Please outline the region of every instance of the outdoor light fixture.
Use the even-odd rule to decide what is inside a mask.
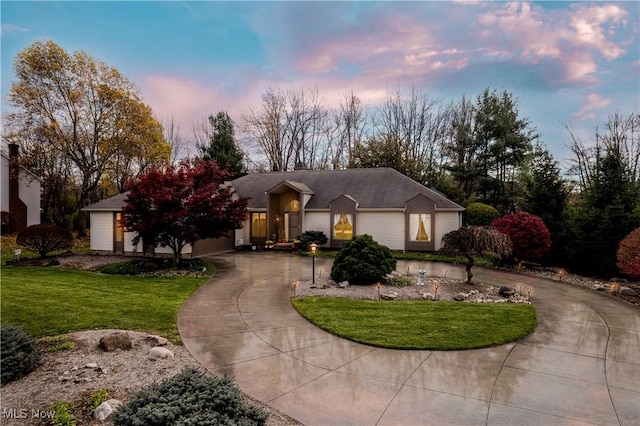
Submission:
[[[296,296],[296,291],[298,283],[298,281],[293,281],[293,295]]]
[[[378,297],[379,301],[381,298],[381,294],[380,287],[381,289],[381,284],[379,282],[377,283]]]
[[[434,286],[435,290],[434,300],[437,300],[437,294],[439,287],[439,283],[436,282]]]
[[[311,253],[312,257],[312,283],[311,287],[314,288],[316,287],[315,282],[315,258],[318,247],[316,243],[312,243],[310,246]]]
[[[528,296],[528,300],[530,300],[531,290],[532,292],[531,288],[528,288],[527,290]]]

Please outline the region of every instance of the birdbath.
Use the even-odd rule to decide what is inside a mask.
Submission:
[[[419,271],[418,269],[418,276],[417,285],[421,285],[420,286],[424,285],[424,279],[426,274],[426,270],[424,270],[420,269]]]

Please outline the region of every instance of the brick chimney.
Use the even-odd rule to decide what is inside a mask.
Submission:
[[[10,232],[18,232],[25,229],[27,226],[27,205],[20,199],[19,188],[20,171],[19,158],[19,146],[16,144],[8,144],[9,152],[9,206]]]

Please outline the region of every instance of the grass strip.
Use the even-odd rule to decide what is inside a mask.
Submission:
[[[292,304],[298,312],[315,325],[335,335],[357,342],[378,347],[398,349],[458,350],[488,347],[503,344],[523,338],[532,332],[537,324],[535,308],[531,305],[501,304],[485,304],[441,301],[437,302],[421,301],[380,301],[312,296],[308,297],[291,298]]]
[[[23,267],[3,266],[1,273],[2,284],[0,298],[2,321],[21,327],[29,334],[37,337],[90,329],[127,329],[148,332],[161,335],[176,343],[180,342],[177,326],[177,313],[184,301],[209,278],[210,274],[194,277],[172,276],[149,277],[106,275],[84,271],[38,267]]]

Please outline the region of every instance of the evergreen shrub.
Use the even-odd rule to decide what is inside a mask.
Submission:
[[[231,378],[210,376],[193,367],[189,367],[173,377],[147,387],[133,394],[128,403],[119,408],[114,417],[113,422],[114,426],[153,425],[264,425],[268,414],[261,409],[249,406],[244,401],[244,397]]]
[[[334,261],[331,271],[331,277],[334,281],[339,282],[347,280],[352,284],[361,284],[377,282],[382,280],[386,275],[395,270],[396,262],[389,248],[378,243],[368,234],[356,236],[346,244],[338,253]]]
[[[492,222],[500,217],[500,213],[497,209],[490,205],[478,202],[475,202],[468,205],[465,210],[464,213],[465,224],[469,226],[486,226],[491,224]]]
[[[305,252],[310,250],[310,246],[313,242],[318,245],[322,245],[327,243],[328,239],[326,235],[323,231],[319,231],[309,230],[300,235],[299,240],[300,242],[298,246],[300,250]]]
[[[41,355],[33,339],[29,336],[20,328],[7,323],[0,324],[0,359],[1,385],[16,380],[32,371],[39,361]]]
[[[17,234],[16,243],[33,251],[39,253],[40,257],[45,257],[50,252],[58,250],[67,250],[72,248],[74,238],[72,233],[67,229],[57,225],[41,224],[32,225]]]

